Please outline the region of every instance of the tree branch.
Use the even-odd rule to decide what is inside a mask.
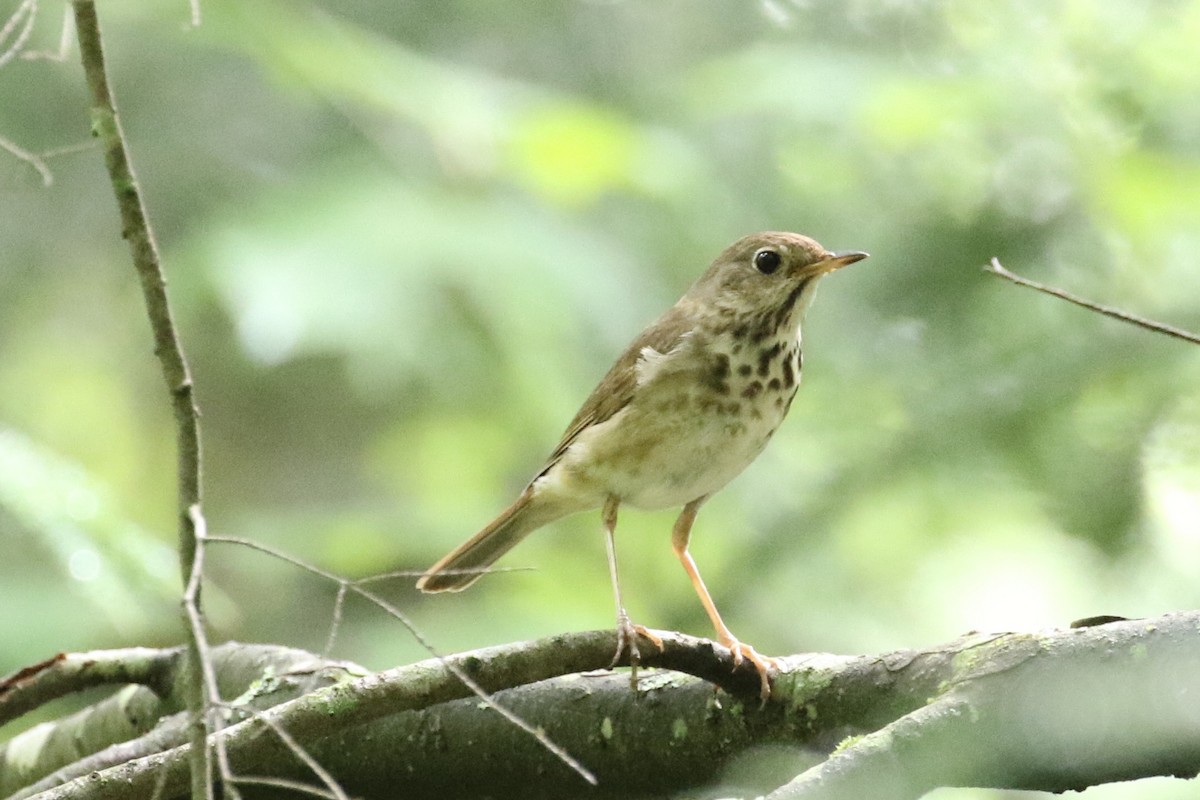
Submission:
[[[1200,715],[1195,698],[1199,696],[1200,613],[1191,612],[1037,635],[1009,634],[962,658],[944,692],[932,703],[849,745],[768,797],[772,800],[849,800],[866,797],[882,800],[910,800],[940,786],[970,786],[1062,792],[1105,783],[1155,776],[1193,777],[1200,771]]]
[[[122,223],[122,236],[127,240],[142,289],[159,361],[171,399],[176,423],[179,547],[183,584],[188,587],[183,599],[183,613],[188,632],[188,661],[191,674],[188,683],[187,708],[194,716],[191,743],[192,795],[196,800],[212,797],[211,763],[205,743],[211,730],[211,698],[206,695],[204,678],[207,644],[199,597],[199,574],[203,561],[203,537],[197,533],[197,523],[202,521],[201,502],[201,459],[199,412],[194,397],[191,376],[172,317],[158,251],[130,160],[108,80],[99,25],[93,0],[72,0],[84,72],[91,97],[92,132],[100,141]]]
[[[420,645],[441,664],[468,690],[479,698],[482,703],[496,712],[513,726],[532,737],[590,783],[595,783],[593,775],[541,731],[494,702],[493,698],[454,662],[446,660],[400,609],[377,594],[364,588],[366,584],[382,576],[352,581],[306,562],[282,551],[257,542],[236,537],[215,536],[206,538],[208,542],[233,544],[264,553],[336,584],[338,588],[327,651],[331,645],[340,621],[341,609],[347,592],[355,593],[400,622]]]
[[[127,648],[123,649],[69,654],[61,653],[40,663],[24,668],[0,681],[0,726],[50,701],[96,686],[133,683],[147,686],[158,695],[167,695],[180,655],[180,649]]]
[[[778,798],[914,798],[937,786],[968,785],[1055,791],[1154,775],[1193,775],[1200,769],[1200,716],[1190,699],[1200,695],[1200,612],[1033,633],[971,635],[930,650],[855,657],[804,655],[787,657],[770,702],[759,705],[752,675],[734,696],[719,693],[699,679],[662,671],[645,676],[640,693],[630,692],[625,675],[577,673],[605,666],[615,644],[612,631],[573,634],[446,657],[510,710],[534,722],[597,775],[600,785],[588,795],[632,798],[685,789],[719,780],[722,767],[757,745],[787,746],[793,753],[835,754],[796,777],[776,772],[760,776],[746,793],[765,793],[782,784]],[[288,732],[351,795],[387,798],[401,781],[411,798],[475,795],[549,797],[579,793],[585,786],[577,775],[532,740],[514,736],[507,722],[479,703],[441,661],[431,660],[332,686],[263,712],[273,725]],[[100,799],[147,795],[161,776],[165,797],[178,797],[187,789],[186,748],[177,748],[75,780],[43,797]],[[216,733],[225,738],[231,765],[240,774],[311,780],[311,773],[255,718]],[[665,652],[647,654],[653,666],[729,675],[728,652],[708,641],[663,632]]]
[[[389,715],[467,697],[469,707],[479,710],[479,701],[456,673],[469,674],[473,683],[487,692],[534,683],[555,676],[606,668],[616,647],[613,631],[598,631],[508,645],[421,662],[323,689],[282,705],[214,734],[224,738],[233,768],[240,774],[303,778],[304,774],[285,774],[297,764],[285,742],[262,734],[277,725],[308,750],[336,730],[347,730]],[[118,765],[101,773],[107,780],[97,782],[91,779],[92,772],[45,794],[46,800],[57,797],[120,798],[151,795],[158,781],[163,780],[164,797],[177,797],[187,788],[188,745]],[[691,666],[706,674],[730,676],[733,662],[728,650],[709,641],[663,631],[664,652],[642,659],[647,664]],[[743,668],[733,682],[747,697],[757,697],[758,679]],[[531,738],[530,745],[559,769],[572,776],[576,786],[584,785],[579,775]],[[513,738],[510,724],[488,708],[488,718],[501,722],[510,745]],[[312,751],[325,767],[328,753]],[[628,683],[624,682],[624,694],[629,694]]]
[[[985,271],[1012,282],[1067,301],[1096,312],[1152,331],[1188,341],[1194,344],[1200,344],[1200,336],[1179,328],[1137,316],[1116,308],[1099,304],[1072,294],[1063,290],[1028,279],[1011,272],[1003,266],[997,258],[993,258],[988,266],[983,267]]]
[[[95,676],[102,675],[105,682],[130,682],[137,683],[77,714],[33,728],[0,746],[0,796],[24,797],[62,784],[67,781],[183,745],[188,737],[188,715],[181,712],[187,673],[183,647],[160,650],[132,649],[60,655],[17,673],[24,678],[6,683],[17,687],[13,700],[29,709],[35,698],[42,701],[100,684]],[[301,650],[279,646],[229,643],[212,648],[210,655],[220,694],[238,699],[224,708],[236,717],[299,697],[323,686],[368,673],[356,664],[321,658]]]

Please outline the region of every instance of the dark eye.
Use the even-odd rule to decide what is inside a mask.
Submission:
[[[754,265],[757,270],[766,275],[773,274],[779,267],[781,263],[781,258],[778,252],[770,249],[761,249],[755,253],[753,259]]]

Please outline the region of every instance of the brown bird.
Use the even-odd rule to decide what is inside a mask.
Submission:
[[[661,648],[661,639],[629,621],[621,599],[613,539],[620,504],[646,509],[684,507],[673,527],[672,545],[715,629],[718,641],[731,650],[735,664],[748,659],[760,673],[763,696],[770,695],[769,670],[776,663],[735,638],[722,620],[688,550],[691,528],[702,504],[748,466],[759,455],[787,413],[801,377],[801,324],[821,276],[867,257],[863,252],[831,253],[806,235],[767,231],[742,238],[723,251],[679,301],[633,341],[586,400],[543,467],[514,502],[480,532],[429,568],[416,585],[425,592],[458,591],[470,586],[494,562],[531,532],[566,515],[600,507],[617,610],[618,659],[627,648],[635,671],[640,658],[636,638],[640,633]]]

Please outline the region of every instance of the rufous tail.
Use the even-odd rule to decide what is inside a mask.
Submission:
[[[531,486],[525,490],[517,500],[477,534],[431,566],[418,580],[416,586],[420,590],[426,592],[461,591],[477,581],[488,567],[534,530],[570,512],[536,499]]]

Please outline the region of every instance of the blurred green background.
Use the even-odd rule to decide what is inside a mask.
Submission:
[[[1200,2],[632,2],[414,3],[203,0],[203,25],[189,28],[184,4],[106,0],[100,7],[115,91],[168,272],[172,300],[204,412],[206,509],[212,532],[255,539],[351,577],[423,568],[484,524],[520,491],[612,358],[735,238],[758,229],[800,230],[832,249],[867,249],[873,258],[826,280],[806,326],[804,387],[768,451],[700,514],[692,549],[732,630],[767,653],[861,653],[937,644],[968,630],[1039,629],[1100,613],[1141,616],[1200,606],[1200,349],[1114,322],[981,273],[993,255],[1015,271],[1193,330],[1200,326]],[[62,650],[177,643],[173,424],[99,153],[90,149],[49,158],[54,182],[0,150],[0,674]],[[418,596],[407,577],[377,584],[443,652],[613,624],[599,515],[588,513],[538,532],[501,564],[532,569],[495,576],[459,595]],[[213,545],[208,598],[213,637],[325,646],[335,588],[254,552]],[[63,63],[15,58],[0,69],[0,138],[34,153],[86,143],[89,119],[75,47]],[[707,635],[711,629],[668,544],[672,513],[625,512],[617,536],[628,608],[639,623]],[[351,600],[334,653],[379,669],[424,655],[396,622]],[[1088,791],[1088,798],[1180,798],[1194,786],[1162,780]],[[28,47],[57,49],[61,5],[42,4]]]

